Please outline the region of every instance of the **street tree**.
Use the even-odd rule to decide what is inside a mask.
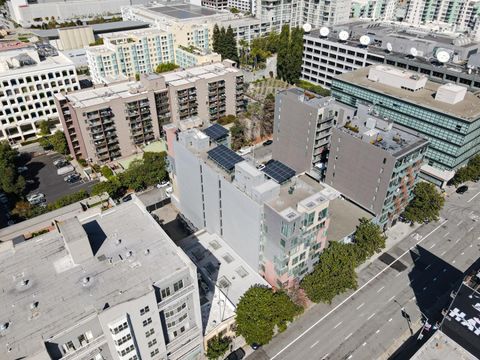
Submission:
[[[44,136],[50,134],[50,130],[52,126],[51,121],[49,120],[43,120],[39,122],[40,135]]]
[[[64,155],[68,153],[68,147],[66,138],[63,132],[61,131],[56,131],[53,135],[48,138],[48,139],[52,146],[54,151]]]
[[[105,192],[109,194],[111,198],[116,199],[121,197],[124,193],[124,189],[122,185],[118,179],[117,178],[113,178],[109,180],[104,182],[100,182],[94,185],[91,192],[93,196],[98,195],[105,193]]]
[[[260,285],[256,285],[247,290],[241,298],[238,304],[236,314],[237,334],[243,336],[248,344],[258,343],[262,345],[268,343],[272,338],[276,329],[281,332],[285,330],[290,322],[303,311],[303,308],[293,303],[291,299],[283,292],[275,292],[270,288]]]
[[[355,243],[356,247],[357,261],[357,265],[358,265],[376,253],[380,252],[385,246],[386,236],[382,232],[380,226],[365,218],[361,218],[359,224],[356,229],[354,236]]]
[[[210,339],[207,344],[207,350],[206,355],[209,360],[216,360],[222,357],[229,349],[232,339],[228,337],[217,335]]]
[[[348,290],[357,288],[357,276],[355,270],[356,261],[355,260],[355,244],[346,244],[335,242],[331,242],[328,248],[324,250],[320,256],[319,261],[315,267],[313,272],[305,276],[300,285],[305,291],[310,300],[317,303],[322,302],[330,304],[335,296]]]
[[[6,193],[18,195],[21,195],[25,189],[26,183],[24,177],[18,173],[17,168],[18,150],[12,149],[8,142],[3,142],[3,140],[0,144],[0,190]]]
[[[415,187],[413,191],[414,197],[405,210],[404,215],[407,220],[412,222],[422,223],[428,221],[434,221],[438,220],[440,212],[444,205],[445,201],[444,197],[438,192],[433,184],[425,182],[419,182]]]

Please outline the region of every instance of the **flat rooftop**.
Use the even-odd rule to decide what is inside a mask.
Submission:
[[[154,74],[150,74],[149,77],[162,76],[165,78],[165,82],[173,86],[178,86],[185,85],[190,83],[194,83],[199,80],[204,79],[210,79],[230,73],[242,73],[238,68],[226,66],[222,63],[217,63],[209,64],[190,68],[185,70],[166,73],[159,75]]]
[[[404,89],[397,88],[367,79],[371,67],[376,65],[370,67],[362,68],[351,72],[347,72],[336,76],[334,79],[352,84],[373,91],[384,94],[415,105],[419,107],[427,108],[438,112],[470,122],[477,121],[480,117],[480,100],[479,96],[469,91],[468,90],[463,100],[455,104],[449,104],[435,99],[434,96],[441,85],[431,81],[427,81],[424,88],[414,92]]]
[[[328,209],[329,213],[330,221],[327,233],[327,241],[341,241],[355,232],[356,228],[359,224],[362,217],[370,219],[374,216],[357,205],[341,197],[338,197],[330,201]]]
[[[102,86],[74,92],[65,95],[63,94],[56,94],[57,99],[66,99],[76,108],[84,108],[97,105],[104,104],[105,102],[120,98],[127,98],[138,95],[143,93],[147,93],[147,91],[143,89],[138,82],[119,82],[106,86]],[[131,90],[135,88],[135,92]]]
[[[95,256],[80,265],[75,265],[66,249],[62,234],[55,230],[19,244],[12,250],[0,253],[0,323],[9,322],[8,328],[0,337],[1,359],[11,360],[26,357],[42,349],[43,341],[69,328],[85,318],[100,313],[107,303],[111,306],[136,298],[152,291],[152,284],[178,271],[183,271],[187,260],[163,230],[135,199],[97,215],[79,219],[89,238]],[[32,310],[30,306],[34,301],[38,303],[38,307]],[[4,351],[8,348],[12,348],[9,354]],[[88,283],[84,283],[86,277],[90,277]]]
[[[451,359],[474,360],[478,359],[463,348],[456,342],[450,338],[438,329],[433,336],[414,354],[411,360],[428,360]]]
[[[38,56],[37,48],[29,47],[22,48],[2,51],[0,53],[0,78],[5,77],[11,78],[22,75],[24,73],[29,73],[71,65],[73,70],[74,64],[68,57],[60,53],[57,53],[53,56],[48,56],[42,60]],[[23,64],[18,67],[12,67],[12,59],[22,60]]]
[[[297,101],[308,105],[314,108],[321,108],[327,106],[335,100],[329,96],[324,97],[313,93],[309,91],[299,88],[289,88],[291,89],[286,89],[279,92],[282,95]]]
[[[192,4],[187,4],[179,2],[163,6],[158,6],[146,7],[147,10],[169,17],[181,20],[196,18],[215,15],[220,12],[213,9],[206,8]]]

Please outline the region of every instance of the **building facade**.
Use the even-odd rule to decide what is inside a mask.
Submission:
[[[450,35],[434,34],[420,30],[413,31],[403,26],[396,26],[380,22],[358,22],[330,28],[328,36],[321,36],[318,29],[304,35],[304,47],[301,79],[326,87],[330,87],[334,76],[375,64],[384,64],[396,66],[426,75],[433,81],[455,83],[476,90],[480,89],[480,82],[477,75],[480,69],[476,63],[471,65],[469,58],[480,51],[480,44],[470,38],[454,37]],[[444,65],[435,60],[436,54],[442,50],[449,54],[448,62]],[[349,34],[349,38],[344,41],[339,39],[339,33],[343,30]],[[363,45],[360,42],[361,36],[368,36],[369,45]],[[411,55],[413,47],[416,57]]]
[[[39,123],[43,120],[49,120],[58,125],[58,115],[53,96],[63,91],[75,91],[80,89],[74,64],[65,56],[49,46],[29,47],[0,51],[0,98],[2,105],[0,112],[0,141],[5,140],[12,144],[16,144],[36,137],[39,130]]]
[[[278,178],[273,170],[270,174],[268,165],[262,172],[224,146],[212,143],[209,137],[196,128],[176,134],[171,133],[176,139],[172,140],[171,157],[174,193],[171,200],[182,214],[194,227],[219,236],[252,268],[259,272],[274,287],[289,287],[302,278],[307,272],[311,271],[326,243],[326,234],[329,222],[327,209],[329,202],[328,192],[317,182],[305,176],[294,177],[295,172],[277,161],[270,166],[286,169],[290,176],[286,178]]]
[[[211,63],[216,63],[221,62],[221,55],[207,50],[201,50],[196,48],[192,48],[178,47],[175,51],[175,63],[179,66],[183,68],[188,68],[206,64]]]
[[[134,79],[136,74],[150,73],[155,71],[158,64],[165,63],[175,63],[174,38],[173,34],[155,29],[144,29],[139,30],[109,34],[103,36],[104,45],[91,46],[87,47],[86,52],[90,74],[94,83],[106,83],[110,77],[114,79],[121,75]]]
[[[2,353],[2,359],[11,360],[20,358],[37,359],[109,359],[113,360],[164,359],[200,359],[203,355],[202,326],[196,267],[184,253],[178,248],[138,201],[138,199],[103,212],[98,208],[50,224],[39,239],[2,245],[1,302],[2,334],[0,345],[7,350]]]
[[[342,126],[335,127],[332,133],[329,160],[326,174],[325,183],[340,191],[344,196],[358,204],[375,216],[375,221],[385,229],[395,223],[400,215],[413,197],[412,191],[419,178],[420,171],[429,142],[414,132],[393,124],[392,120],[387,120],[374,116],[368,107],[360,104],[355,116],[349,120]]]
[[[143,74],[139,82],[120,82],[87,90],[64,94],[57,94],[55,100],[71,153],[76,159],[81,158],[97,163],[104,163],[137,153],[140,147],[162,136],[162,125],[172,122],[181,128],[193,126],[207,125],[226,115],[236,115],[244,111],[243,74],[230,60],[224,62],[192,68],[188,70],[159,74]]]
[[[334,101],[333,97],[321,97],[297,88],[280,91],[276,96],[273,136],[273,158],[279,160],[299,173],[308,172],[317,179],[323,179],[325,171],[331,132],[336,123]]]
[[[372,104],[375,110],[380,116],[389,118],[396,123],[418,132],[431,142],[426,154],[428,165],[432,165],[440,170],[453,170],[467,163],[469,159],[480,152],[480,99],[473,93],[468,91],[466,87],[450,84],[441,85],[430,81],[426,77],[406,70],[383,65],[377,65],[340,75],[333,80],[332,89],[332,95],[338,102],[355,107],[360,102],[366,102]]]

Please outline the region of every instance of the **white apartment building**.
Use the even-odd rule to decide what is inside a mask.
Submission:
[[[0,109],[0,141],[6,140],[14,144],[36,137],[39,121],[50,119],[58,123],[58,115],[54,100],[54,94],[64,91],[68,92],[80,89],[74,64],[65,56],[49,46],[37,45],[37,47],[30,46],[0,51],[0,100],[2,105]]]
[[[227,3],[227,7],[228,9],[235,8],[239,10],[244,13],[249,12],[254,15],[255,15],[256,11],[256,1],[254,0],[228,0]]]
[[[202,322],[196,267],[147,212],[139,200],[134,200],[105,211],[97,207],[79,213],[75,212],[52,219],[50,213],[15,226],[18,233],[24,234],[16,239],[0,243],[0,343],[2,360],[28,359],[101,360],[129,360],[152,359],[192,360],[203,358]],[[48,231],[27,241],[21,240],[40,230]],[[49,220],[43,228],[38,228],[43,220]]]
[[[110,79],[115,79],[122,75],[132,79],[136,74],[149,73],[154,71],[159,63],[175,63],[174,40],[173,34],[157,29],[143,29],[103,35],[104,45],[91,46],[86,49],[87,59],[93,82],[98,83],[108,83]]]
[[[390,21],[395,19],[395,13],[397,1],[395,0],[352,0],[351,14],[351,18],[361,18],[375,20],[379,20]]]

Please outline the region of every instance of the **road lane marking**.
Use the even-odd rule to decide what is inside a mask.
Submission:
[[[476,197],[480,194],[480,192],[479,192],[476,194],[471,198],[466,202],[469,203]]]
[[[312,348],[318,344],[319,342],[320,341],[316,341],[315,343],[310,346],[310,348]]]
[[[374,317],[376,313],[374,313],[370,315],[367,319],[368,320],[369,320]]]
[[[451,233],[447,232],[443,237],[445,238],[446,237]]]
[[[394,319],[392,318],[391,318],[387,321],[390,322]]]
[[[402,257],[411,252],[412,249],[429,237],[436,231],[449,221],[446,219],[422,238],[414,245],[408,249],[402,254],[394,261],[381,270],[374,276],[364,284],[342,301],[336,306],[326,314],[305,330],[270,359],[273,360],[276,358],[295,343],[301,338],[334,312],[342,306],[354,296],[375,280],[382,274],[386,271],[391,268],[391,266],[401,259]]]
[[[454,260],[453,259],[452,264],[455,264],[456,262],[456,260]]]
[[[471,227],[468,231],[469,232],[471,232],[474,228],[475,227]]]
[[[423,289],[424,292],[427,288],[427,287],[426,285]]]
[[[362,346],[366,346],[367,343],[365,341],[362,345]]]
[[[432,244],[430,247],[430,249],[431,249],[436,246],[436,244]]]
[[[339,322],[336,326],[335,324],[334,328],[335,329],[343,323],[343,321]]]
[[[431,266],[431,264],[429,264],[426,268],[425,266],[425,270],[428,270]]]
[[[403,274],[401,273],[403,272],[400,272],[394,277],[398,277]]]
[[[386,302],[389,302],[395,298],[395,296],[393,296]]]
[[[410,298],[409,301],[409,302],[415,299],[415,296],[414,296]]]
[[[465,253],[466,252],[462,252],[461,255],[463,256]]]
[[[474,210],[473,210],[468,214],[471,215],[474,213]]]
[[[445,255],[446,251],[445,251],[441,253],[441,256]]]
[[[459,242],[460,240],[461,239],[457,239],[455,242],[455,244]]]
[[[363,303],[357,307],[356,310],[358,310],[362,307],[363,307],[365,303]]]
[[[378,293],[382,291],[385,287],[386,286],[382,286],[377,292]]]
[[[329,355],[329,353],[325,354],[322,358],[322,360],[326,359]]]
[[[445,268],[441,271],[446,272],[448,270]]]
[[[461,220],[458,224],[457,222],[457,226],[460,226],[463,222],[463,220]]]
[[[379,328],[376,332],[377,335],[380,331],[380,330]]]
[[[433,278],[433,279],[434,283],[437,279],[437,277]]]
[[[348,334],[345,338],[345,340],[346,340],[352,336],[354,334],[352,333]]]
[[[353,356],[354,355],[350,355],[347,359],[351,359]]]

